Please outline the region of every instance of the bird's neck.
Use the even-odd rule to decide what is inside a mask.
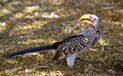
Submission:
[[[82,34],[85,36],[90,37],[91,37],[96,33],[96,29],[93,28],[89,26],[88,25]]]

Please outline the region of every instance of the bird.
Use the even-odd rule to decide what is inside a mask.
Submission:
[[[79,20],[80,24],[85,23],[86,25],[86,27],[84,31],[79,34],[75,35],[72,35],[67,37],[60,41],[54,43],[50,45],[46,45],[30,48],[25,49],[10,53],[11,54],[8,54],[2,55],[7,58],[13,57],[15,56],[24,54],[33,52],[42,51],[49,49],[53,49],[55,51],[50,51],[54,53],[54,55],[52,59],[54,62],[58,62],[63,59],[66,59],[67,64],[69,67],[73,67],[75,62],[75,60],[77,57],[79,55],[86,51],[100,39],[99,24],[99,20],[98,16],[97,16],[94,14],[85,14],[81,16]]]

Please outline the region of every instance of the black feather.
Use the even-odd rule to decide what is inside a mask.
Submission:
[[[52,49],[52,45],[46,45],[37,47],[31,48],[29,48],[21,50],[8,54],[7,54],[2,55],[6,58],[7,58],[19,55],[33,52],[42,51],[48,49]]]

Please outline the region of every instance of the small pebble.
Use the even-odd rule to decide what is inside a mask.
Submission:
[[[1,23],[2,26],[5,26],[6,24],[6,22]]]
[[[21,44],[23,42],[18,41],[18,44]]]

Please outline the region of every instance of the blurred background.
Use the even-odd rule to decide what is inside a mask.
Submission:
[[[0,0],[0,76],[54,76],[105,76],[114,75],[118,76],[122,76],[123,74],[123,0]],[[67,67],[66,63],[62,64],[55,64],[56,66],[55,67],[51,67],[47,65],[47,61],[49,56],[47,51],[46,51],[42,53],[34,53],[11,58],[12,59],[6,59],[2,57],[2,54],[11,52],[23,49],[42,45],[51,44],[62,39],[67,36],[72,34],[76,34],[84,29],[83,27],[76,28],[77,26],[76,22],[75,21],[80,18],[83,14],[88,14],[88,13],[92,14],[96,14],[99,17],[100,21],[101,28],[100,29],[101,33],[101,37],[99,41],[88,51],[79,56],[81,58],[88,61],[92,61],[92,63],[82,63],[76,60],[75,65],[82,70],[83,70],[83,73],[78,73],[74,71]]]

